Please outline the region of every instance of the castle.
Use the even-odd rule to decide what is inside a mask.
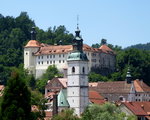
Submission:
[[[69,56],[73,49],[73,46],[71,45],[49,45],[42,43],[38,42],[36,39],[36,32],[34,28],[33,28],[31,32],[31,39],[24,47],[24,68],[27,69],[28,69],[29,73],[33,74],[36,78],[40,78],[42,75],[50,65],[56,65],[60,72],[64,73],[65,71],[67,74],[67,70],[68,66],[67,62],[68,54]],[[85,44],[83,44],[83,52],[86,54],[89,61],[88,62],[88,71],[91,71],[92,68],[100,68],[98,69],[102,72],[101,73],[106,75],[115,71],[116,57],[116,55],[105,43],[101,45],[100,48],[93,48]]]

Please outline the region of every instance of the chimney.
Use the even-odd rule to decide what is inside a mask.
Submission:
[[[53,116],[58,114],[58,108],[57,99],[57,95],[56,92],[53,96],[53,110],[52,114]]]

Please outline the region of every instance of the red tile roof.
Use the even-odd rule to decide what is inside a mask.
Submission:
[[[102,45],[99,49],[106,53],[113,53],[115,52],[106,45]]]
[[[41,47],[40,42],[39,42],[35,40],[30,40],[25,47]]]
[[[150,87],[147,85],[141,80],[141,81],[137,79],[135,81],[134,79],[134,84],[136,92],[150,92]]]
[[[121,104],[123,104],[136,115],[139,116],[144,116],[148,115],[148,112],[150,112],[150,102],[124,102]]]
[[[104,99],[98,92],[94,91],[89,91],[89,98],[90,102],[91,102],[95,104],[102,104],[106,102]]]

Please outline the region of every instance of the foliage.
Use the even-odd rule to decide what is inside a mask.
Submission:
[[[30,32],[33,26],[34,26],[36,27],[37,34],[37,40],[40,42],[42,42],[54,45],[55,44],[71,44],[73,37],[73,35],[68,32],[65,27],[66,26],[60,26],[56,27],[56,25],[53,29],[49,27],[47,31],[42,30],[37,27],[35,25],[34,21],[28,16],[27,12],[21,12],[19,16],[15,18],[13,17],[8,16],[4,17],[4,16],[0,14],[0,68],[4,69],[2,71],[0,70],[0,81],[2,84],[6,84],[7,80],[9,77],[10,71],[11,71],[9,67],[18,67],[20,63],[21,65],[23,62],[23,47],[30,39]],[[6,69],[6,73],[5,71]]]
[[[125,114],[120,111],[120,109],[113,104],[109,103],[104,103],[106,104],[100,105],[93,104],[88,107],[87,108],[83,114],[82,116],[82,120],[121,120],[125,118],[126,117],[127,117]]]
[[[57,115],[52,118],[52,120],[80,120],[80,118],[79,118],[75,115],[74,114],[74,110],[72,109],[67,109],[63,110]]]
[[[117,57],[117,68],[119,73],[123,75],[124,73],[124,78],[127,71],[127,67],[130,66],[131,72],[132,77],[133,75],[133,80],[136,79],[144,79],[142,80],[148,84],[150,84],[149,80],[150,78],[150,52],[148,51],[135,49],[131,48],[133,49],[123,50],[125,51],[120,51]]]
[[[104,81],[108,81],[108,78],[99,74],[92,72],[91,71],[88,75],[89,82],[93,82]]]
[[[150,50],[150,43],[145,43],[147,44],[138,44],[130,46],[124,49],[137,48],[135,49],[146,50]]]
[[[30,98],[31,94],[27,86],[25,81],[21,76],[20,72],[17,70],[15,68],[11,75],[11,77],[8,81],[6,88],[5,88],[3,97],[1,107],[1,116],[2,120],[26,120],[30,118],[31,107]]]
[[[49,80],[53,79],[55,77],[62,77],[62,73],[61,75],[55,65],[50,65],[47,69],[46,71],[42,76],[37,82],[36,85],[40,92],[41,91],[43,94],[44,92],[44,90],[46,85],[48,81]]]

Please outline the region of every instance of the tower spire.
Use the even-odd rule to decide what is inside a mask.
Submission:
[[[32,27],[31,34],[31,40],[36,40],[36,34],[35,27]]]
[[[79,15],[77,15],[77,31],[79,28]]]

